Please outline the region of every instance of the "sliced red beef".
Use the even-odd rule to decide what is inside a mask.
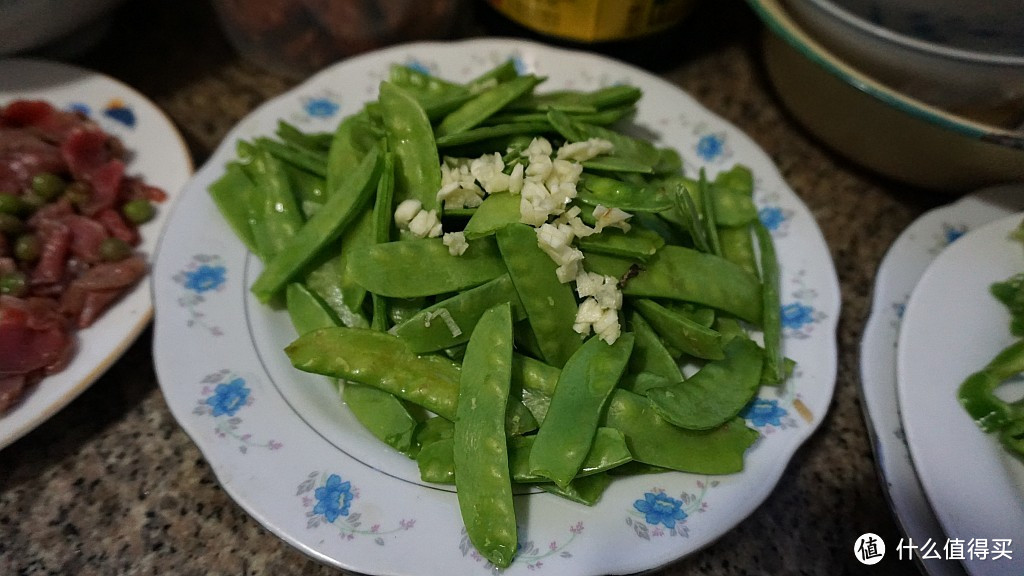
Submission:
[[[4,295],[0,297],[0,379],[22,376],[30,379],[61,370],[72,356],[73,342],[67,323],[53,300],[41,298],[30,298],[24,299]]]

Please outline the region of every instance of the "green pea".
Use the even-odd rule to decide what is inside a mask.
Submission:
[[[14,244],[13,251],[16,259],[23,262],[30,263],[35,261],[41,256],[41,243],[38,237],[33,234],[25,234],[18,237]]]
[[[101,242],[99,251],[102,259],[109,262],[122,260],[126,258],[130,255],[132,250],[130,245],[126,242],[116,237],[108,237]]]
[[[18,297],[26,294],[28,290],[28,283],[25,274],[19,271],[8,272],[0,275],[0,294],[14,296]]]
[[[137,199],[126,202],[121,208],[123,215],[131,222],[135,224],[141,224],[147,222],[153,218],[155,214],[155,210],[152,204],[147,199]]]
[[[4,214],[11,215],[23,214],[28,211],[29,207],[25,201],[21,197],[8,194],[0,194],[0,215]]]
[[[47,172],[43,172],[34,176],[31,182],[32,190],[41,197],[47,200],[52,200],[63,193],[67,185],[65,181],[59,176],[55,174]]]
[[[0,233],[12,235],[19,234],[24,228],[24,222],[19,218],[13,214],[2,212],[0,212]],[[4,196],[0,194],[0,198],[4,198]]]

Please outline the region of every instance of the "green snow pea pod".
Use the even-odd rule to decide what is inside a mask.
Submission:
[[[546,114],[547,119],[551,126],[568,142],[580,142],[586,140],[584,133],[579,129],[578,124],[571,116],[564,111],[556,109],[549,109]]]
[[[447,438],[439,438],[427,443],[423,443],[415,457],[422,481],[438,484],[455,485],[454,444],[454,438]]]
[[[418,101],[431,121],[438,120],[472,97],[473,93],[465,87],[439,78],[405,66],[395,64],[390,69],[389,78],[390,82],[406,90]]]
[[[581,345],[581,336],[573,330],[577,307],[575,295],[570,284],[560,284],[555,272],[557,266],[538,245],[535,229],[523,224],[512,224],[497,231],[496,236],[501,255],[528,317],[530,325],[546,362],[557,367],[562,366]]]
[[[673,425],[659,416],[647,398],[619,388],[612,394],[602,424],[620,430],[626,437],[628,447],[635,461],[669,469],[700,474],[730,474],[743,470],[743,457],[745,452],[759,436],[758,432],[747,427],[742,419],[736,418],[717,428],[705,431],[688,430]]]
[[[725,359],[707,363],[697,372],[685,381],[667,387],[650,389],[646,393],[660,416],[676,426],[694,430],[706,430],[715,428],[734,418],[754,396],[760,387],[763,355],[759,346],[749,338],[735,337],[724,347]]]
[[[753,248],[751,231],[749,225],[727,226],[719,228],[718,232],[722,250],[722,256],[738,265],[749,273],[756,276],[760,274],[757,262],[757,256]]]
[[[514,60],[509,59],[487,70],[464,84],[465,88],[474,93],[478,93],[500,83],[506,82],[516,78],[519,74]]]
[[[658,335],[641,314],[631,314],[630,323],[635,340],[634,349],[629,361],[629,372],[634,374],[649,373],[657,375],[674,382],[683,381],[683,375],[678,364],[662,342]]]
[[[293,365],[298,369],[377,387],[450,420],[455,419],[461,369],[459,364],[438,355],[416,355],[395,335],[364,328],[335,327],[316,330],[304,334],[287,346],[285,350]]]
[[[285,348],[293,366],[301,370],[373,386],[449,420],[455,420],[461,365],[443,356],[431,354],[417,356],[398,336],[366,328],[335,327],[316,330],[302,335]],[[507,410],[505,429],[508,435],[522,434],[536,429],[536,421],[520,400],[510,400]]]
[[[419,423],[402,402],[394,395],[374,387],[354,382],[343,383],[342,397],[358,421],[377,438],[401,453],[414,457],[418,449],[414,439],[414,433]]]
[[[540,483],[535,486],[544,491],[583,505],[592,506],[598,502],[606,489],[611,483],[613,479],[610,471],[577,478],[570,482],[568,486],[562,488],[553,483]]]
[[[391,226],[393,210],[394,182],[394,162],[393,155],[386,150],[384,158],[381,175],[378,181],[372,216],[372,233],[374,242],[379,244],[389,242],[391,238]],[[372,326],[379,330],[387,330],[389,323],[389,313],[387,297],[377,294],[371,294],[373,311],[372,318]]]
[[[581,250],[630,258],[643,262],[653,256],[665,243],[664,238],[656,232],[634,225],[627,233],[617,229],[605,229],[601,233],[579,238],[577,243]]]
[[[439,238],[393,241],[358,249],[354,255],[350,271],[354,280],[371,292],[385,296],[399,298],[412,298],[442,294],[463,290],[486,282],[506,273],[505,267],[493,238],[483,238],[469,241],[469,248],[460,256],[452,256]]]
[[[483,126],[438,136],[435,141],[438,148],[450,148],[510,136],[528,134],[532,135],[548,133],[553,130],[547,121],[529,121],[527,122],[517,122]]]
[[[312,151],[326,152],[329,148],[333,139],[333,134],[329,132],[305,132],[301,130],[294,125],[279,119],[275,133],[282,141],[292,146],[301,148]]]
[[[710,253],[720,256],[722,255],[722,250],[718,232],[718,221],[715,207],[716,203],[710,187],[707,181],[705,171],[701,167],[698,182],[698,195],[701,201],[701,221],[703,225],[704,235],[708,242]]]
[[[250,197],[250,222],[256,243],[260,250],[258,254],[266,261],[271,261],[287,247],[287,242],[304,226],[304,219],[292,192],[282,162],[265,150],[257,147],[250,147],[249,163],[243,165],[248,176],[255,186]]]
[[[286,166],[287,175],[293,191],[300,203],[300,208],[307,221],[310,216],[326,202],[327,195],[326,180],[322,177],[293,166]]]
[[[548,478],[564,489],[576,475],[592,445],[603,409],[626,367],[633,347],[634,339],[632,333],[624,333],[611,345],[595,337],[590,338],[570,357],[560,375],[546,416],[538,432],[529,460],[531,472]]]
[[[269,138],[263,137],[254,139],[255,144],[266,150],[281,161],[319,176],[326,177],[327,172],[325,156],[321,152],[313,151],[295,146]]]
[[[439,137],[466,131],[473,128],[517,99],[533,90],[543,79],[534,75],[526,75],[517,77],[484,90],[442,119],[435,133]]]
[[[417,199],[426,210],[437,208],[436,195],[441,183],[440,161],[430,121],[422,107],[408,92],[389,82],[383,82],[380,87],[380,103],[389,146],[395,158],[395,201],[396,205],[407,199]]]
[[[357,420],[377,438],[404,454],[414,455],[417,446],[414,442],[414,432],[417,428],[418,422],[399,399],[388,392],[353,382],[346,382],[342,389],[342,397]],[[325,305],[313,294],[297,283],[291,283],[286,290],[286,300],[289,315],[298,333],[302,334],[322,328],[337,326],[339,324]]]
[[[756,222],[758,217],[758,210],[753,201],[753,177],[749,167],[737,165],[730,169],[718,174],[711,186],[714,191],[715,210],[720,226],[737,226]]]
[[[779,269],[774,244],[769,231],[764,225],[759,222],[754,227],[760,251],[761,277],[763,302],[763,315],[762,324],[764,348],[765,371],[770,383],[782,383],[786,377],[786,365],[783,350],[781,307],[779,288]]]
[[[506,273],[484,284],[459,293],[424,309],[405,322],[394,327],[391,332],[404,340],[415,353],[433,352],[452,347],[467,341],[475,326],[485,311],[500,303],[509,303],[512,307],[513,322],[524,319],[526,315],[510,277]]]
[[[618,208],[631,213],[637,212],[660,213],[672,210],[674,206],[673,198],[663,188],[646,184],[636,184],[617,179],[590,173],[584,173],[580,178],[578,196],[579,201],[592,206],[601,205]]]
[[[538,423],[542,423],[545,417],[559,376],[560,370],[528,356],[516,353],[513,359],[513,382],[516,389],[520,390],[522,402],[532,414]]]
[[[338,321],[327,307],[319,298],[300,283],[290,283],[286,289],[286,305],[289,317],[298,334],[303,334],[312,330],[339,325]]]
[[[599,156],[581,163],[585,170],[592,172],[601,172],[645,174],[653,174],[655,170],[653,166],[639,162],[633,159],[613,156]]]
[[[1006,427],[1019,417],[1018,408],[996,396],[994,392],[1004,381],[1024,371],[1024,340],[1018,340],[1001,351],[982,369],[968,376],[958,389],[958,399],[968,414],[983,431],[992,432]]]
[[[628,372],[622,378],[619,384],[619,388],[641,395],[646,395],[647,391],[651,389],[674,385],[683,379],[671,379],[655,374],[648,372]]]
[[[366,327],[370,324],[363,310],[367,290],[353,280],[347,270],[350,264],[354,247],[365,243],[369,232],[369,220],[364,213],[345,233],[340,239],[322,249],[316,260],[310,264],[304,278],[305,286],[319,297],[334,313],[343,325],[351,327]]]
[[[442,439],[451,439],[454,435],[454,423],[450,420],[440,417],[432,417],[426,419],[419,423],[415,435],[416,442],[423,446]]]
[[[661,173],[665,170],[674,171],[675,166],[664,165],[663,153],[655,145],[648,141],[626,135],[611,128],[575,121],[570,118],[579,137],[578,141],[594,138],[598,138],[610,141],[614,147],[614,151],[611,155],[632,160],[636,162],[654,167],[656,172]]]
[[[497,230],[509,224],[519,222],[520,218],[520,206],[521,200],[520,196],[507,193],[495,193],[487,196],[481,204],[475,210],[463,231],[467,239],[473,239],[494,234]]]
[[[375,148],[366,156],[357,169],[343,182],[340,187],[314,215],[291,236],[284,239],[276,255],[272,257],[251,287],[252,292],[263,302],[267,302],[305,266],[311,262],[322,248],[337,239],[354,219],[361,214],[375,191],[381,168],[381,155]]]
[[[579,478],[606,471],[631,461],[632,457],[627,448],[624,435],[619,431],[612,428],[598,427],[595,431],[591,445],[574,478]],[[524,483],[535,483],[550,482],[548,478],[535,473],[530,467],[530,456],[535,446],[537,435],[514,437],[509,440],[510,458],[510,465],[513,481]]]
[[[720,359],[724,357],[722,337],[719,333],[698,323],[683,315],[675,313],[667,308],[652,300],[640,298],[635,300],[633,304],[637,311],[648,323],[667,345],[691,356],[704,359]]]
[[[655,254],[640,270],[624,282],[623,294],[630,296],[679,300],[700,304],[730,313],[744,320],[759,325],[762,319],[763,302],[759,280],[738,265],[723,258],[680,246],[666,245]],[[633,264],[627,260],[596,254],[586,256],[589,270],[619,278],[630,272]]]
[[[480,553],[496,566],[505,567],[511,563],[516,550],[517,535],[507,444],[504,430],[505,412],[511,385],[513,339],[511,308],[507,303],[488,309],[479,320],[469,340],[459,386],[459,394],[453,439],[456,489],[460,509],[469,539]]]
[[[374,123],[365,109],[343,119],[334,132],[327,156],[327,169],[326,182],[328,194],[332,196],[342,183],[347,179],[349,174],[357,169],[363,158],[371,150],[378,147],[382,132]]]
[[[250,222],[249,198],[255,185],[240,164],[233,161],[226,164],[224,174],[210,185],[208,190],[214,203],[233,231],[250,252],[262,258],[255,240]]]

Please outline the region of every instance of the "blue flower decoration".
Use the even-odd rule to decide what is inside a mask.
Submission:
[[[311,98],[305,102],[304,106],[306,113],[315,118],[327,118],[331,117],[337,113],[340,107],[338,103],[326,97]]]
[[[245,381],[240,378],[236,378],[227,383],[217,384],[214,394],[206,399],[206,403],[212,407],[212,415],[216,417],[224,415],[234,416],[240,408],[245,405],[249,397],[250,391],[245,385]]]
[[[136,127],[136,117],[132,109],[126,106],[120,105],[116,105],[108,108],[103,111],[104,115],[130,128]]]
[[[786,219],[782,209],[776,206],[769,206],[760,209],[758,215],[761,222],[767,229],[773,231],[778,229]]]
[[[431,72],[428,66],[416,59],[411,59],[404,65],[411,69],[426,75],[431,75]]]
[[[315,496],[317,503],[313,510],[313,514],[323,514],[328,521],[332,523],[340,516],[348,516],[350,503],[353,498],[350,482],[343,482],[338,474],[332,474],[327,480],[324,486],[315,489]]]
[[[91,116],[91,108],[87,104],[80,102],[73,102],[67,106],[68,111],[75,112],[79,113],[85,116]]]
[[[203,265],[194,270],[186,272],[186,277],[185,288],[200,293],[215,289],[222,285],[225,281],[226,268],[222,266],[213,266]]]
[[[784,327],[796,330],[798,330],[805,325],[810,324],[814,322],[814,308],[797,302],[794,302],[783,306],[781,310],[781,320]]]
[[[663,524],[667,529],[674,529],[677,522],[681,522],[687,518],[687,514],[682,508],[682,501],[670,497],[662,492],[654,493],[644,493],[644,498],[637,500],[633,503],[634,508],[645,515],[645,521],[651,525]]]
[[[769,425],[776,426],[781,426],[781,419],[788,414],[787,410],[779,406],[777,400],[773,400],[763,399],[758,397],[752,400],[740,413],[741,417],[751,422],[754,427],[764,427]]]
[[[725,150],[725,143],[723,138],[715,134],[709,134],[701,137],[696,146],[696,151],[698,155],[706,161],[710,161],[723,155]]]
[[[967,231],[966,226],[959,226],[945,225],[943,232],[943,238],[947,244],[951,244],[964,235]]]

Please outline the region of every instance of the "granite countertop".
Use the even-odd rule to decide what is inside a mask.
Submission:
[[[874,273],[891,241],[922,212],[949,199],[878,178],[845,161],[802,130],[778,103],[764,74],[759,51],[760,24],[741,0],[707,1],[683,29],[672,62],[657,62],[657,72],[751,136],[774,160],[787,182],[807,204],[822,228],[838,272],[842,293],[842,315],[838,327],[839,361],[836,388],[830,411],[816,434],[797,452],[772,495],[749,518],[708,548],[655,573],[660,575],[825,574],[853,572],[860,568],[851,552],[857,535],[872,531],[892,543],[900,537],[879,482],[859,399],[858,348],[870,306]],[[331,574],[337,572],[312,560],[264,529],[225,494],[200,452],[171,416],[157,383],[151,355],[152,335],[148,329],[117,363],[77,400],[26,436],[0,452],[0,574]],[[199,167],[234,123],[266,99],[289,89],[296,81],[271,75],[237,57],[220,33],[206,1],[152,2],[137,0],[123,5],[114,15],[112,29],[99,45],[74,60],[130,83],[163,108],[183,134]],[[872,569],[873,574],[914,572],[914,564],[887,559]],[[489,32],[470,21],[467,35]]]

